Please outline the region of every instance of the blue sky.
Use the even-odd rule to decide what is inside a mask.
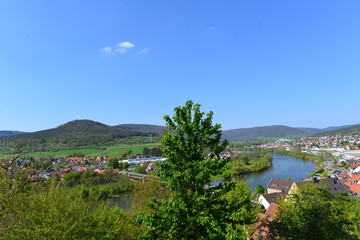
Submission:
[[[102,1],[42,0],[2,0],[0,4],[0,130],[36,131],[51,128],[75,119],[91,119],[110,125],[125,123],[142,123],[164,125],[163,114],[173,115],[173,107],[185,104],[187,99],[202,104],[202,111],[214,111],[214,122],[222,124],[223,129],[230,129],[280,124],[296,127],[324,127],[360,123],[359,99],[360,77],[360,1],[307,0],[301,1],[234,1],[196,1],[178,0],[164,1],[108,0]]]

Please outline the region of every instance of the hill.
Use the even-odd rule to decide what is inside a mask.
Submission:
[[[312,135],[315,136],[326,136],[343,135],[360,135],[360,124],[356,125],[353,125],[346,127],[330,131],[324,132],[318,134]]]
[[[144,133],[153,133],[159,135],[166,131],[169,131],[169,129],[164,126],[153,125],[147,124],[121,124],[114,126],[114,127],[127,130],[136,131]]]
[[[305,128],[299,127],[297,128],[305,131],[311,134],[316,134],[326,132],[333,131],[339,129],[347,128],[355,125],[346,125],[342,126],[333,126],[321,129],[319,128]]]
[[[95,146],[118,143],[123,139],[138,136],[148,136],[149,134],[137,131],[115,128],[101,123],[88,120],[76,120],[67,123],[55,128],[31,133],[19,134],[1,138],[0,143],[0,151],[4,151],[1,147],[5,147],[11,143],[18,141],[23,142],[28,147],[27,151],[45,151],[63,149],[74,149],[85,146]]]
[[[26,132],[14,131],[0,131],[0,138],[14,135],[21,134],[25,133]]]
[[[280,125],[275,125],[271,126],[267,126],[250,128],[243,128],[223,131],[223,137],[232,141],[259,141],[272,139],[279,138],[294,138],[307,136],[311,135],[307,131],[296,128]]]

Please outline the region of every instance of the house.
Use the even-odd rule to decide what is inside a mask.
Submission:
[[[77,173],[81,173],[87,171],[88,170],[87,167],[78,167],[76,170]]]
[[[266,210],[270,207],[271,203],[275,203],[276,204],[279,198],[282,197],[286,197],[287,193],[285,192],[273,192],[275,193],[264,194],[260,194],[258,198],[258,202],[263,205]]]
[[[351,177],[350,176],[350,175],[346,173],[340,173],[338,176],[339,179],[344,179],[345,180]]]
[[[260,221],[256,224],[255,225],[256,230],[253,235],[253,238],[256,239],[264,239],[268,234],[269,230],[267,226],[262,225],[263,220],[267,220],[272,221],[276,216],[278,207],[280,206],[275,203],[271,203],[269,207],[265,212],[266,213],[260,213],[259,216]]]
[[[360,174],[351,174],[351,177],[346,180],[345,185],[349,187],[350,191],[350,192],[360,195],[360,188],[359,190],[360,184]]]
[[[101,170],[97,169],[93,172],[97,172],[99,174],[103,174],[107,171],[105,170]]]
[[[352,184],[350,187],[350,192],[354,193],[352,194],[360,195],[360,184]]]
[[[140,165],[145,168],[147,168],[149,164],[149,162],[144,160],[142,160]]]
[[[327,177],[329,178],[322,178],[318,179],[314,177],[315,178],[309,179],[311,180],[306,180],[302,182],[295,182],[289,191],[291,193],[296,192],[299,186],[300,186],[306,182],[310,183],[311,184],[320,184],[318,185],[324,184],[327,188],[331,194],[336,195],[341,193],[345,193],[349,194],[349,190],[339,179],[333,178]]]
[[[85,162],[84,158],[80,157],[74,157],[70,159],[69,162],[69,163],[74,164],[76,164],[85,163]]]
[[[294,182],[292,181],[277,179],[271,179],[268,184],[267,187],[267,192],[268,194],[278,192],[287,192],[289,191],[291,187]]]
[[[358,162],[359,163],[351,164],[350,167],[350,173],[360,173],[360,163]]]
[[[276,216],[277,210],[279,206],[279,205],[275,203],[271,203],[269,207],[265,212],[265,214],[273,218]]]
[[[156,170],[155,162],[150,162],[147,167],[146,170],[147,172],[151,172]]]

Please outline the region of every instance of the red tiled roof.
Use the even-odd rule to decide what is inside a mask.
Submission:
[[[350,177],[349,174],[345,173],[341,173],[337,176],[340,178],[349,178]]]
[[[350,188],[350,191],[356,193],[360,194],[360,184],[352,184]]]
[[[277,207],[278,209],[279,205],[275,203],[271,203],[269,207],[266,211],[265,214],[273,218],[275,217],[277,212]]]
[[[350,167],[350,169],[354,169],[359,166],[360,166],[360,163],[354,163],[356,164],[351,164]]]

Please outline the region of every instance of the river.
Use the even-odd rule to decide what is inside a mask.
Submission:
[[[297,158],[290,156],[273,153],[273,161],[271,167],[263,171],[250,174],[244,177],[247,181],[249,186],[256,187],[261,184],[265,189],[271,178],[277,179],[279,178],[285,180],[290,177],[294,181],[300,181],[309,176],[312,172],[316,170],[316,167],[314,162]],[[212,182],[213,185],[217,185],[224,181],[222,180]]]
[[[290,177],[294,181],[300,181],[309,176],[312,172],[316,170],[316,167],[314,162],[297,158],[290,156],[273,153],[273,159],[272,166],[264,171],[253,173],[243,177],[247,180],[249,186],[256,188],[260,183],[265,189],[271,178],[277,179],[279,178],[285,180]],[[117,205],[126,211],[129,211],[131,204],[130,195],[124,195],[114,198],[110,198],[109,201],[111,206]],[[225,182],[222,180],[217,181],[213,181],[212,185],[217,185],[222,182]]]

